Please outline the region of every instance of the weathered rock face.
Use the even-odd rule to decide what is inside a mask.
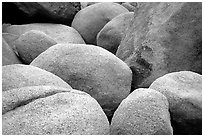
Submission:
[[[14,64],[22,64],[22,63],[17,56],[13,50],[7,43],[4,39],[3,37],[2,39],[2,66]]]
[[[16,25],[12,25],[4,29],[4,33],[8,33],[20,36],[21,35],[28,31],[32,30],[36,30],[41,31],[48,35],[49,36],[58,43],[68,43],[83,44],[85,43],[81,36],[80,35],[74,28],[64,25],[58,24],[40,23],[32,23],[34,24]]]
[[[107,115],[107,116],[111,116],[121,101],[126,97],[127,97],[130,92],[132,76],[132,73],[129,67],[121,60],[111,53],[104,49],[93,45],[77,44],[58,44],[51,47],[41,54],[31,62],[30,66],[31,65],[44,69],[58,76],[72,86],[72,88],[80,90],[88,93],[98,101]]]
[[[5,135],[58,135],[62,134],[71,135],[98,135],[109,134],[109,125],[108,120],[98,102],[88,94],[84,92],[71,89],[67,89],[58,87],[48,86],[35,86],[33,87],[26,87],[10,90],[3,92],[2,96],[3,102],[3,109],[4,114],[2,116],[2,133]]]
[[[147,87],[157,78],[167,73],[177,71],[188,70],[202,74],[202,7],[202,3],[142,3],[134,16],[134,20],[133,20],[125,37],[121,43],[116,54],[119,58],[126,62],[133,72],[133,88],[143,87]]]
[[[170,121],[169,106],[167,99],[164,95],[152,89],[147,89],[139,88],[132,92],[127,98],[123,100],[115,112],[111,123],[111,134],[118,135],[171,135],[173,132]]]
[[[182,135],[187,134],[191,135],[196,134],[202,134],[202,75],[200,75],[196,73],[188,71],[182,71],[178,72],[175,72],[167,74],[155,80],[150,86],[151,89],[154,89],[160,92],[167,97],[169,104],[171,116],[171,120],[174,131],[174,134],[180,134]]]
[[[14,2],[14,4],[28,16],[31,17],[34,21],[32,22],[39,22],[37,21],[44,22],[49,22],[62,24],[71,25],[71,23],[76,13],[81,9],[80,6],[81,6],[79,2]]]
[[[18,64],[14,64],[12,65],[7,65],[2,67],[2,91],[4,91],[22,87],[33,86],[46,85],[50,85],[62,87],[70,89],[71,87],[64,81],[62,79],[51,73],[42,69],[33,66],[27,65]]]
[[[122,13],[128,12],[128,10],[124,7],[119,4],[110,2],[111,3],[107,2],[103,3],[97,3],[89,6],[79,11],[75,16],[71,26],[76,29],[85,41],[88,44],[92,44],[96,45],[96,37],[98,33],[103,27],[105,24],[118,15]]]
[[[43,52],[50,47],[58,43],[53,40],[53,39],[44,33],[45,32],[34,30],[30,30],[32,31],[28,31],[21,35],[20,36],[14,43],[14,44],[16,48],[20,58],[21,58],[25,65],[26,64],[30,64],[39,54]]]
[[[116,52],[120,43],[122,39],[125,35],[126,30],[129,24],[133,17],[134,13],[135,12],[126,12],[128,13],[123,13],[117,16],[107,23],[101,30],[97,35],[97,46],[98,46],[102,47],[106,49],[114,54],[116,54]]]
[[[128,9],[130,12],[134,12],[135,8],[136,10],[137,4],[136,2],[124,2],[126,3],[122,3],[121,5]],[[132,5],[132,3],[133,3],[133,4]]]

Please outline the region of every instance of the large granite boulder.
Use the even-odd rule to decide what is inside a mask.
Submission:
[[[202,4],[198,2],[194,3],[191,2],[187,3],[168,3],[144,3],[140,4],[139,9],[135,13],[134,18],[127,32],[125,37],[122,41],[117,51],[116,56],[126,62],[133,72],[133,84],[132,82],[133,89],[140,87],[149,87],[152,82],[159,77],[170,72],[186,70],[196,72],[200,74],[202,73]]]
[[[154,89],[160,92],[166,96],[168,100],[171,116],[171,120],[174,131],[174,134],[182,134],[180,135],[189,134],[189,135],[196,134],[202,134],[202,75],[189,71],[182,71],[178,72],[173,72],[165,75],[155,80],[150,86],[151,89]]]
[[[37,22],[57,23],[62,24],[71,25],[71,23],[76,13],[81,9],[80,6],[81,6],[79,2],[14,2],[14,3],[19,10],[23,11],[24,14],[28,16],[27,17],[30,21]]]
[[[20,58],[21,58],[25,65],[26,64],[30,64],[32,61],[34,59],[40,54],[46,50],[50,47],[56,44],[57,44],[57,42],[53,40],[53,39],[43,32],[42,31],[34,30],[30,30],[21,35],[20,36],[14,43],[15,46]]]
[[[123,100],[115,112],[111,123],[111,134],[118,135],[171,135],[173,132],[170,121],[169,106],[167,99],[164,95],[155,90],[151,89],[140,88],[135,90],[127,97],[127,98]]]
[[[10,90],[3,92],[2,97],[3,108],[2,123],[2,134],[7,135],[61,135],[59,134],[68,135],[98,135],[109,134],[109,125],[108,120],[105,114],[100,106],[96,100],[86,93],[84,92],[71,89],[49,86],[34,86],[32,87],[24,87]]]
[[[5,28],[4,33],[9,33],[20,36],[21,35],[28,31],[32,30],[36,30],[41,31],[48,35],[49,36],[58,43],[69,43],[82,44],[86,43],[84,41],[78,32],[73,28],[65,25],[59,24],[40,23],[39,23],[31,23],[33,24],[16,25],[12,25]]]
[[[18,57],[13,50],[4,39],[3,37],[2,40],[2,66],[14,64],[22,64],[22,62]]]
[[[118,58],[113,54],[102,48],[94,45],[76,44],[58,44],[51,47],[41,54],[31,62],[30,66],[31,65],[44,69],[58,76],[72,86],[72,88],[80,90],[86,92],[96,99],[102,107],[106,114],[111,117],[114,111],[123,99],[129,95],[131,86],[132,74],[130,69],[123,61]]]
[[[98,33],[103,27],[105,24],[118,15],[122,13],[128,12],[128,10],[124,7],[117,3],[109,2],[105,2],[103,3],[97,3],[89,6],[81,10],[76,14],[74,18],[71,26],[77,30],[81,35],[87,44],[92,44],[96,45],[96,37]]]
[[[2,67],[2,89],[3,93],[4,91],[22,87],[32,86],[49,85],[57,86],[66,88],[71,89],[71,86],[64,81],[62,79],[51,73],[42,69],[33,66],[27,65],[18,64],[15,64],[11,65],[7,65]]]
[[[98,46],[102,47],[106,49],[114,54],[116,54],[116,52],[120,43],[122,39],[125,35],[126,30],[129,25],[129,24],[133,17],[134,13],[135,12],[126,12],[128,13],[123,13],[117,16],[107,23],[100,31],[97,35],[97,46]]]

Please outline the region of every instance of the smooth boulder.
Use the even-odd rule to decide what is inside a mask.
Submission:
[[[69,89],[59,87],[47,86],[35,86],[33,87],[24,87],[10,90],[3,92],[3,107],[9,108],[2,116],[2,134],[5,135],[98,135],[109,134],[109,125],[107,117],[98,103],[98,102],[85,92]]]
[[[168,109],[169,109],[169,105],[166,97],[162,94],[155,90],[151,89],[140,88],[135,90],[134,90],[127,98],[123,100],[115,112],[110,127],[112,136],[113,135],[172,135],[173,133],[172,126],[171,128],[170,115]]]
[[[119,4],[117,3],[106,2],[102,3],[97,3],[89,6],[81,10],[76,14],[74,18],[71,26],[77,30],[81,35],[87,44],[92,44],[96,45],[96,37],[98,33],[103,27],[105,24],[118,15],[122,13],[128,12],[128,10]]]
[[[32,61],[30,65],[35,66],[50,72],[58,76],[68,83],[72,86],[72,88],[86,92],[96,99],[102,107],[106,114],[111,117],[114,111],[120,103],[130,92],[132,76],[132,73],[130,69],[123,61],[119,59],[114,55],[103,48],[92,45],[78,44],[58,44],[51,47],[41,54],[36,58]]]
[[[159,77],[171,72],[180,71],[192,71],[201,74],[202,72],[202,4],[197,2],[196,3],[190,2],[182,3],[171,3],[163,2],[161,3],[144,3],[140,4],[138,9],[135,12],[133,22],[131,26],[129,27],[124,39],[122,40],[117,52],[116,56],[123,60],[130,67],[133,72],[133,81],[132,85],[133,89],[144,87],[149,87],[153,81]]]
[[[98,46],[102,47],[106,49],[114,54],[116,54],[116,52],[121,41],[124,36],[125,36],[127,28],[130,24],[130,23],[133,18],[134,12],[126,12],[128,13],[124,13],[117,16],[107,23],[100,31],[97,35],[97,46]]]
[[[28,65],[18,64],[14,64],[12,65],[7,65],[2,67],[2,89],[3,93],[4,91],[22,87],[32,86],[49,85],[57,86],[66,88],[71,89],[71,86],[64,81],[60,78],[53,74],[40,68]]]
[[[18,57],[13,50],[4,39],[3,37],[2,40],[2,66],[14,64],[22,64],[22,62]]]
[[[160,92],[166,96],[168,100],[170,108],[171,117],[172,125],[174,129],[174,134],[189,135],[197,134],[202,134],[202,75],[189,71],[182,71],[178,72],[173,72],[165,75],[155,80],[150,86],[151,89],[154,89]]]
[[[28,31],[32,30],[36,30],[41,31],[48,35],[49,36],[58,43],[68,43],[83,44],[85,43],[81,36],[74,28],[64,25],[60,24],[42,23],[31,23],[33,24],[16,25],[12,25],[6,28],[5,27],[4,33],[9,33],[20,36],[21,35]]]
[[[19,55],[19,56],[25,64],[30,64],[32,61],[34,59],[40,54],[46,50],[50,47],[58,43],[55,41],[50,37],[43,32],[42,31],[34,30],[30,30],[21,35],[20,36],[17,40],[15,40],[14,44]]]

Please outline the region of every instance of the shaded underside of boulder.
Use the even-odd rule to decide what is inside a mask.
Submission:
[[[168,102],[165,96],[162,94],[152,89],[148,89],[140,88],[135,90],[128,96],[128,97],[123,100],[115,112],[112,120],[110,130],[111,128],[111,134],[118,135],[171,135],[173,132],[170,121],[169,106]]]
[[[85,43],[81,36],[74,28],[64,25],[60,24],[42,23],[31,23],[33,24],[16,25],[12,25],[6,28],[5,27],[4,33],[9,33],[20,36],[21,35],[28,31],[32,30],[36,30],[41,31],[48,35],[49,36],[58,43],[68,43],[83,44]]]
[[[151,84],[149,88],[156,90],[160,92],[167,97],[169,103],[171,116],[171,120],[174,131],[174,134],[187,135],[195,135],[202,134],[202,75],[189,71],[181,71],[179,72],[175,72],[169,73],[157,79]]]
[[[78,44],[58,44],[51,47],[41,54],[31,62],[30,66],[31,65],[44,69],[58,76],[68,83],[74,88],[88,93],[97,100],[104,110],[108,116],[111,116],[119,104],[130,92],[132,76],[132,73],[130,69],[124,62],[108,51],[100,47],[92,45]]]
[[[12,90],[4,92],[3,101],[12,101],[17,105],[13,104],[14,108],[2,115],[2,133],[5,135],[54,135],[58,135],[62,134],[67,135],[98,135],[109,134],[109,125],[108,120],[104,113],[102,109],[95,99],[94,99],[89,95],[87,93],[75,90],[70,90],[57,87],[42,86],[37,86],[33,87],[26,87]],[[4,98],[8,97],[11,96],[13,100],[10,99],[6,100]]]
[[[70,89],[72,87],[60,78],[53,74],[40,68],[28,65],[16,64],[12,64],[14,65],[7,65],[2,67],[2,91],[4,91],[22,87],[33,86],[46,85],[50,85],[62,87]]]
[[[168,3],[142,3],[134,16],[134,18],[125,37],[121,43],[116,54],[119,58],[126,62],[133,72],[133,82],[132,84],[133,88],[143,87],[147,87],[157,78],[167,73],[177,71],[187,70],[199,73],[200,75],[202,72],[202,4],[198,2],[196,3],[188,2],[190,3]]]
[[[45,22],[62,24],[71,25],[71,23],[76,13],[81,9],[80,6],[81,6],[79,2],[13,2],[7,3],[9,2],[5,2],[3,3],[4,11],[5,13],[7,11],[6,8],[10,8],[10,12],[17,15],[21,20],[25,20],[26,23],[32,23]],[[10,20],[11,23],[19,24],[22,22],[11,19]],[[20,14],[21,12],[21,16]]]
[[[105,24],[118,15],[122,13],[128,12],[128,10],[119,4],[117,3],[109,2],[106,2],[102,3],[97,3],[89,6],[79,11],[75,16],[71,26],[77,30],[81,35],[87,44],[92,44],[96,45],[96,37],[98,33],[103,27]]]

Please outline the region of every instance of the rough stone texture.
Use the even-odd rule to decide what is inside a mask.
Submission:
[[[31,62],[30,66],[31,65],[44,69],[58,76],[68,83],[72,86],[72,88],[80,90],[86,92],[96,99],[102,107],[106,114],[111,117],[112,114],[119,104],[130,92],[132,76],[132,73],[130,69],[123,61],[119,59],[114,55],[103,48],[92,45],[78,44],[58,44],[51,47],[41,54]]]
[[[30,30],[32,31],[28,31],[21,35],[14,43],[18,53],[20,57],[25,64],[30,64],[32,61],[34,59],[40,54],[46,50],[50,47],[58,43],[54,41],[54,40],[43,32],[42,31],[34,30]]]
[[[38,22],[40,19],[40,22],[46,22],[63,24],[70,25],[76,13],[81,9],[80,6],[81,6],[79,2],[14,2],[14,4],[19,8],[17,9],[21,10],[27,15],[35,21],[33,22]]]
[[[115,3],[112,3],[106,2],[104,3],[97,3],[89,6],[79,11],[75,16],[71,26],[77,30],[81,35],[87,44],[92,44],[96,45],[96,37],[98,33],[103,27],[105,24],[118,15],[122,13],[128,12],[128,10],[124,7],[119,4]]]
[[[171,135],[173,132],[170,121],[169,106],[168,102],[165,96],[162,94],[152,89],[139,88],[132,92],[127,98],[123,100],[115,112],[111,123],[111,134],[120,135]]]
[[[109,134],[109,125],[108,120],[98,102],[89,95],[87,93],[75,90],[70,89],[70,90],[57,87],[46,87],[37,86],[33,87],[26,87],[12,90],[4,92],[3,97],[3,102],[7,99],[13,101],[14,105],[17,103],[14,109],[9,111],[2,115],[2,134],[15,135],[58,135],[62,134],[67,135],[96,135]],[[9,99],[6,97],[12,97]]]
[[[81,9],[83,9],[89,6],[100,2],[80,2],[81,6]]]
[[[71,87],[64,81],[62,79],[51,73],[42,69],[33,66],[27,65],[18,64],[14,64],[12,65],[7,65],[2,67],[2,91],[4,91],[22,87],[33,86],[46,85],[50,85],[62,87],[70,89]]]
[[[58,43],[68,43],[83,44],[85,43],[81,36],[80,35],[74,28],[64,25],[58,24],[40,23],[32,23],[34,24],[16,25],[12,25],[6,28],[5,28],[4,32],[14,34],[19,36],[28,31],[33,30],[38,30],[43,32],[52,38]]]
[[[3,37],[2,39],[2,66],[14,64],[22,64],[22,63],[17,56],[13,50],[7,43],[4,39]]]
[[[156,90],[160,92],[166,96],[169,102],[170,108],[171,117],[172,125],[174,129],[174,134],[183,134],[181,135],[188,134],[190,135],[195,134],[202,134],[202,75],[193,72],[187,71],[182,71],[178,72],[175,72],[167,74],[157,79],[151,84],[150,88]]]
[[[154,80],[163,75],[170,72],[186,70],[196,72],[200,74],[202,73],[202,4],[197,2],[198,3],[168,3],[146,3],[141,4],[135,15],[133,20],[125,37],[121,43],[116,54],[119,58],[126,62],[133,72],[133,81],[132,85],[133,89],[140,87],[148,87]]]
[[[116,54],[116,52],[120,43],[122,39],[125,35],[127,33],[125,33],[128,26],[133,17],[134,13],[135,12],[126,12],[128,13],[123,13],[117,16],[107,23],[101,30],[97,35],[97,46],[98,46],[102,47],[106,49],[114,54]]]

